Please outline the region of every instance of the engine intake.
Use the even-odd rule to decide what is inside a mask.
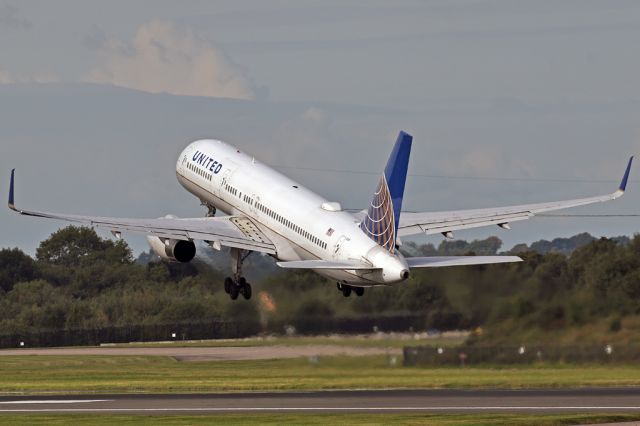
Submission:
[[[190,262],[195,257],[196,249],[194,242],[192,241],[169,239],[164,241],[157,237],[153,236],[148,236],[147,239],[151,248],[160,258],[164,260],[185,263]]]

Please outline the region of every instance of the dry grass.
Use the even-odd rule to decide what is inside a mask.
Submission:
[[[465,368],[454,367],[434,368],[402,367],[396,357],[396,365],[392,365],[393,357],[381,356],[357,357],[333,357],[310,360],[303,358],[280,360],[179,362],[167,357],[104,356],[6,356],[0,364],[0,393],[38,393],[45,392],[68,393],[85,393],[156,392],[160,393],[283,390],[420,388],[526,388],[608,386],[640,386],[640,367],[631,365],[553,366],[536,366]]]

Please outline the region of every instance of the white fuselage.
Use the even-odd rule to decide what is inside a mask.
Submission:
[[[335,204],[328,204],[327,200],[234,147],[219,140],[200,140],[189,144],[179,156],[176,168],[177,177],[181,185],[204,203],[211,205],[229,215],[237,215],[249,217],[276,246],[276,258],[281,261],[318,260],[362,262],[383,269],[373,272],[368,271],[314,270],[319,273],[343,283],[367,286],[391,284],[404,281],[408,275],[409,268],[401,254],[392,254],[371,240],[359,227],[359,223],[352,214],[335,209]]]

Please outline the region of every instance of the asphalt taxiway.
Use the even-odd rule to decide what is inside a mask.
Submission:
[[[165,356],[172,357],[179,361],[209,361],[281,359],[316,356],[340,356],[402,355],[402,348],[360,347],[336,345],[266,345],[259,346],[184,347],[176,346],[139,347],[133,346],[112,347],[108,346],[94,347],[31,348],[5,349],[0,350],[0,357],[5,356],[91,356],[95,355],[110,356]]]
[[[149,395],[128,394],[112,395],[92,395],[0,396],[0,413],[137,413],[141,414],[254,413],[294,412],[303,413],[365,413],[382,412],[395,413],[576,413],[640,413],[640,388],[586,388],[582,389],[550,390],[399,390],[363,391],[281,392],[209,394]]]

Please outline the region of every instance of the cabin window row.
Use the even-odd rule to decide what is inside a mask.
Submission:
[[[233,195],[237,195],[237,189],[227,184],[225,184],[225,190]]]
[[[259,203],[256,203],[256,208],[265,214],[297,233],[323,249],[327,249],[327,243],[319,238],[313,235],[299,226],[265,206]]]
[[[254,199],[249,196],[245,195],[243,198],[244,202],[248,204],[253,206],[254,202]]]
[[[191,163],[188,163],[187,168],[193,172],[199,175],[205,179],[211,181],[212,179],[212,174],[208,173],[200,168]]]
[[[309,232],[303,229],[289,220],[278,214],[274,211],[259,203],[255,203],[255,207],[262,212],[310,241],[321,248],[326,249],[327,247],[327,243]],[[249,196],[245,194],[242,198],[242,193],[238,194],[238,190],[228,184],[224,184],[225,190],[235,196],[239,196],[248,204],[253,206],[255,201]]]

